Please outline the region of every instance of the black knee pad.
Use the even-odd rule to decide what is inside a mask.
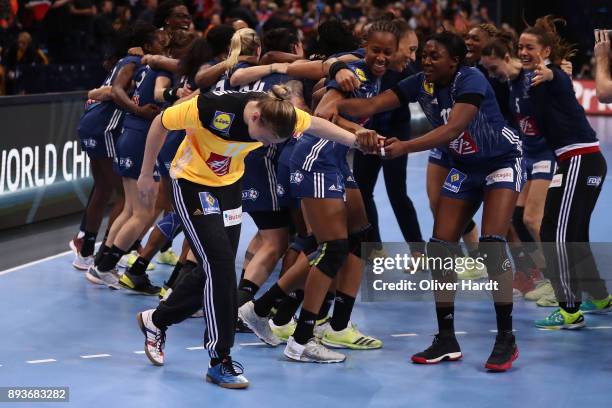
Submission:
[[[373,228],[371,224],[367,224],[366,226],[359,230],[355,232],[349,234],[348,238],[349,246],[349,252],[358,257],[362,256],[361,249],[361,244],[371,241],[373,233]]]
[[[455,259],[460,251],[458,244],[445,241],[432,237],[425,247],[427,259],[427,264],[432,274],[432,278],[437,279],[444,277],[452,276],[455,272],[453,259]]]
[[[315,266],[326,275],[333,279],[344,264],[349,254],[349,241],[346,239],[341,239],[339,240],[328,241],[320,244],[314,257],[310,262],[310,266]]]
[[[504,273],[513,271],[514,267],[513,261],[506,239],[502,237],[490,235],[479,238],[479,242],[483,244],[479,246],[480,253],[483,258],[483,262],[487,268],[487,272],[490,277],[496,277]]]
[[[292,243],[290,244],[289,248],[297,252],[302,252],[307,256],[311,254],[317,250],[317,243],[314,235],[309,235],[305,237],[299,236],[301,235],[296,234],[294,238]]]

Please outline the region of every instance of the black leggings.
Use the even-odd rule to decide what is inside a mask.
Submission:
[[[211,358],[219,358],[229,354],[234,341],[237,312],[235,261],[241,226],[242,182],[222,187],[210,187],[197,184],[183,179],[173,180],[173,195],[175,208],[180,218],[185,234],[194,253],[198,260],[198,269],[203,275],[203,289],[202,301],[206,326],[203,343]],[[194,291],[202,288],[198,285],[188,286],[180,285],[170,296],[189,296],[180,293],[185,289]]]
[[[580,306],[582,291],[585,291],[595,299],[605,299],[608,295],[605,283],[600,277],[598,269],[589,245],[589,230],[590,220],[602,187],[607,171],[605,159],[600,152],[571,157],[559,163],[558,170],[548,190],[540,234],[547,263],[546,274],[551,280],[558,300],[563,308],[575,309]]]
[[[390,202],[401,231],[406,242],[422,243],[423,240],[415,208],[407,194],[406,179],[407,155],[391,160],[383,160],[375,155],[367,155],[355,150],[354,163],[354,172],[355,178],[360,188],[369,222],[374,228],[374,237],[377,242],[381,242],[377,210],[373,195],[379,172],[382,166],[386,189]],[[412,248],[414,250],[423,248]]]

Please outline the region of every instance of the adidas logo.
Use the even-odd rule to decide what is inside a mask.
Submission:
[[[194,216],[198,216],[203,215],[203,213],[200,209],[196,209],[193,214]]]
[[[452,313],[447,315],[444,318],[444,320],[450,320],[454,318],[453,314]]]

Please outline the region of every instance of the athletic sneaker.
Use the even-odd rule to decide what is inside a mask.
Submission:
[[[75,269],[82,271],[87,271],[94,263],[94,256],[90,256],[84,257],[82,256],[78,253],[76,253],[73,261],[72,264]]]
[[[465,270],[461,273],[457,272],[458,279],[465,280],[474,280],[483,279],[488,277],[486,266],[482,265],[480,268],[469,256],[464,259],[463,265],[466,265]],[[472,261],[467,261],[469,259]]]
[[[101,285],[105,285],[112,289],[120,289],[119,279],[119,275],[116,269],[106,272],[100,272],[94,264],[88,270],[85,275],[86,279],[95,284]]]
[[[136,292],[147,295],[151,295],[156,296],[160,294],[161,288],[157,286],[152,285],[147,274],[137,275],[131,274],[129,270],[122,274],[119,280],[119,284],[124,288]]]
[[[164,283],[164,284],[160,290],[159,294],[160,302],[165,302],[172,292],[172,288],[171,288]]]
[[[204,317],[204,313],[203,308],[200,308],[189,317],[194,318],[202,318]]]
[[[274,347],[280,344],[281,342],[272,331],[268,322],[268,317],[260,317],[255,313],[253,301],[249,301],[238,309],[238,317],[243,321],[246,326],[250,328],[257,337],[265,343]]]
[[[317,320],[314,327],[313,332],[314,336],[318,339],[322,339],[324,335],[325,331],[326,331],[331,327],[329,322],[331,317],[327,316],[322,319]]]
[[[122,268],[127,268],[129,267],[128,262],[128,257],[132,254],[124,254],[120,259],[117,264],[117,267]],[[134,251],[133,251],[134,253],[136,252]]]
[[[176,265],[179,259],[179,258],[172,248],[171,248],[164,252],[160,252],[157,258],[156,262],[161,264],[165,264],[169,265],[174,266]]]
[[[152,315],[155,309],[150,309],[137,314],[137,320],[140,328],[145,337],[144,350],[146,355],[153,365],[160,366],[164,365],[164,349],[166,336],[165,331],[161,330],[154,325],[152,319]]]
[[[540,307],[559,307],[559,304],[554,293],[550,294],[548,294],[544,296],[537,300],[536,305]]]
[[[329,347],[338,348],[347,348],[357,350],[362,350],[377,349],[381,348],[383,344],[381,340],[365,335],[358,330],[356,326],[350,321],[345,329],[336,332],[331,326],[325,331],[321,340],[321,343]]]
[[[414,363],[421,364],[435,364],[444,361],[456,361],[462,358],[462,355],[460,347],[454,335],[444,335],[436,334],[430,347],[423,351],[413,355],[411,359]]]
[[[280,343],[286,343],[289,337],[293,335],[294,332],[297,325],[296,319],[292,317],[290,321],[287,324],[278,326],[273,322],[273,319],[270,319],[269,322],[270,327],[275,336],[282,342]]]
[[[563,329],[579,329],[586,326],[583,313],[580,310],[572,314],[567,312],[560,308],[553,312],[547,317],[545,319],[537,320],[535,322],[536,327],[541,328],[554,330]]]
[[[513,281],[513,288],[519,290],[523,295],[531,291],[533,291],[536,287],[534,279],[531,275],[521,271],[516,270],[514,274]]]
[[[330,350],[321,344],[317,339],[313,337],[304,345],[297,343],[292,336],[287,340],[287,344],[284,351],[284,355],[289,359],[301,362],[328,363],[337,363],[345,361],[346,356],[340,353]]]
[[[253,333],[253,331],[244,323],[240,317],[237,318],[236,327],[236,332],[239,333]]]
[[[554,290],[550,281],[547,279],[536,283],[536,288],[526,293],[525,294],[524,298],[529,301],[536,301],[543,297],[548,296],[546,297],[554,296]]]
[[[518,358],[519,354],[518,348],[515,341],[515,336],[511,333],[501,333],[496,336],[496,340],[492,352],[485,365],[485,368],[492,371],[501,372],[509,370],[512,366],[512,363]]]
[[[592,300],[590,299],[585,301],[581,304],[580,311],[585,314],[603,314],[608,313],[612,311],[612,295],[608,295],[608,297],[604,299],[600,300]]]
[[[206,381],[221,386],[219,387],[234,389],[239,389],[248,388],[249,382],[243,374],[244,370],[242,365],[240,363],[233,361],[229,356],[220,363],[214,366],[208,368],[206,376]]]
[[[127,257],[126,264],[128,269],[129,268],[134,264],[139,257],[140,256],[136,251],[132,251]],[[155,269],[155,265],[151,262],[149,262],[149,263],[146,270],[149,271]]]
[[[82,248],[83,242],[84,242],[84,238],[78,238],[78,235],[75,235],[75,237],[69,241],[69,246],[72,251],[76,254],[79,254]]]

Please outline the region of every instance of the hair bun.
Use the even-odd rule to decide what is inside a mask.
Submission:
[[[270,95],[276,99],[280,100],[281,101],[285,100],[289,100],[291,96],[291,90],[285,85],[274,85],[270,90]]]

